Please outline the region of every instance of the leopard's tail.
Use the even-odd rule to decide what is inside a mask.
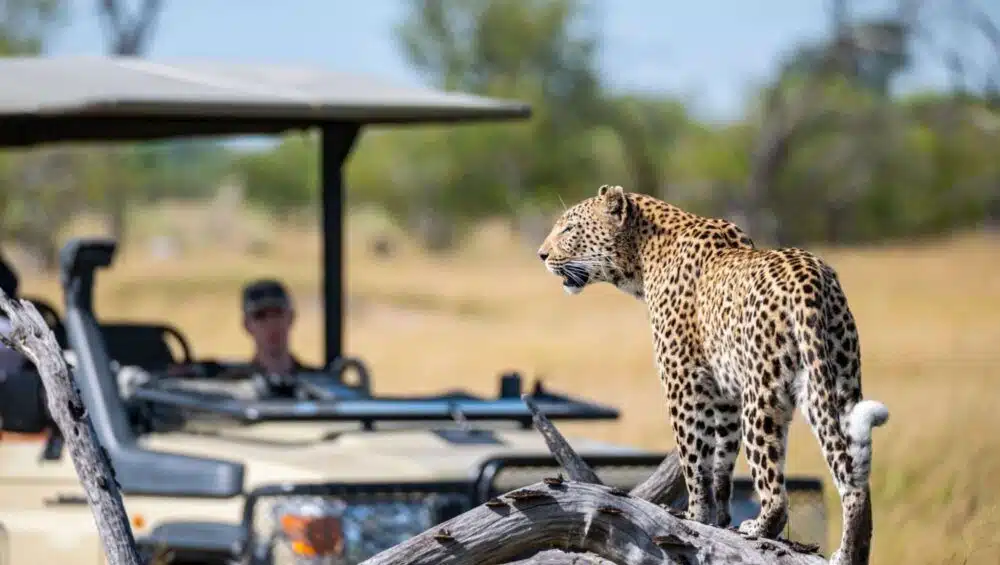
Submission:
[[[859,402],[852,407],[846,415],[846,430],[850,444],[849,451],[853,466],[852,465],[854,484],[860,487],[867,484],[870,476],[872,448],[872,430],[876,427],[882,426],[888,421],[889,411],[885,404],[876,400],[865,399]]]

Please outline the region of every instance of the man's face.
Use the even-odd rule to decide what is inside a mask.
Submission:
[[[265,351],[272,354],[283,352],[287,350],[290,330],[293,320],[293,313],[290,308],[271,306],[254,310],[246,314],[245,323],[246,328],[254,340],[258,350]]]

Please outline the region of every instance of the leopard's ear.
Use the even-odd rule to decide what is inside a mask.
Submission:
[[[598,193],[598,197],[604,197],[608,192],[610,190],[616,189],[621,190],[621,186],[616,186],[606,184],[599,186]]]
[[[620,226],[625,224],[628,218],[629,212],[628,201],[623,188],[617,185],[603,185],[599,188],[598,195],[603,201],[606,213]]]

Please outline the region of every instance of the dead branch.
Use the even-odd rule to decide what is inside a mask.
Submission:
[[[548,550],[540,552],[529,558],[508,563],[507,565],[616,565],[615,563],[589,552],[571,553],[558,550]]]
[[[528,396],[523,396],[537,427],[557,460],[572,478],[568,481],[552,478],[505,494],[365,561],[364,565],[387,565],[428,563],[546,565],[626,565],[703,563],[750,564],[754,563],[818,565],[827,562],[812,551],[816,550],[785,541],[749,539],[736,532],[680,519],[664,505],[658,505],[653,501],[670,500],[684,492],[676,452],[671,453],[652,476],[630,492],[575,478],[594,473]]]
[[[126,16],[124,8],[118,0],[99,0],[98,6],[99,13],[107,25],[109,38],[111,45],[111,52],[116,55],[137,56],[144,50],[150,36],[150,31],[158,16],[162,11],[162,0],[145,0],[135,15],[131,17]]]
[[[543,437],[550,451],[571,480],[599,485],[604,484],[597,475],[583,459],[575,451],[566,439],[548,418],[541,412],[529,395],[523,394],[522,399],[532,413],[534,425]],[[630,495],[659,504],[671,504],[684,495],[686,490],[681,473],[677,454],[675,450],[668,455],[653,474],[630,492]]]
[[[650,477],[632,489],[629,495],[663,505],[670,505],[686,495],[686,488],[681,471],[676,449],[669,454],[653,473]]]
[[[525,558],[542,550],[583,551],[621,565],[683,564],[693,562],[704,564],[818,565],[827,563],[821,556],[797,551],[792,545],[780,541],[745,538],[739,533],[677,518],[662,507],[609,487],[570,481],[542,481],[506,494],[412,538],[365,561],[364,565],[379,565],[448,563],[455,564],[499,564]],[[548,558],[547,563],[571,563],[574,556],[568,553],[562,562]]]
[[[533,422],[536,428],[543,437],[550,451],[559,464],[567,473],[571,480],[600,485],[604,484],[590,466],[575,452],[561,433],[540,411],[529,395],[523,394],[522,399],[532,413]]]
[[[0,290],[0,307],[9,319],[12,329],[9,336],[0,336],[3,343],[19,352],[34,364],[41,378],[45,391],[49,413],[64,437],[78,477],[85,490],[107,558],[108,565],[140,565],[141,561],[110,460],[97,438],[79,392],[70,375],[55,337],[33,304],[25,300],[13,300]]]

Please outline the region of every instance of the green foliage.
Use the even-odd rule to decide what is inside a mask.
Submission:
[[[54,231],[58,226],[33,225],[33,229],[26,229],[30,221],[36,219],[46,221],[51,217],[58,218],[58,214],[48,212],[45,208],[46,204],[58,205],[66,202],[59,190],[49,186],[47,190],[23,192],[24,179],[38,178],[38,167],[25,169],[22,151],[14,155],[0,154],[0,240],[29,234],[28,238],[34,240]],[[0,56],[36,55],[41,52],[45,41],[64,20],[66,5],[62,0],[0,0]],[[52,260],[51,245],[42,253]]]
[[[792,142],[760,204],[776,214],[782,240],[791,243],[818,241],[849,242],[934,233],[983,221],[1000,178],[998,126],[984,127],[984,118],[1000,120],[984,103],[972,97],[932,96],[892,99],[884,91],[834,68],[823,74],[819,91],[810,90],[811,68],[831,56],[824,44],[806,45],[789,59],[778,82],[767,86],[741,123],[721,124],[697,123],[680,102],[665,96],[613,96],[605,86],[594,56],[600,37],[592,24],[598,17],[581,2],[569,0],[412,0],[403,23],[397,29],[400,45],[411,64],[438,87],[530,102],[534,117],[526,122],[365,131],[346,172],[350,204],[382,206],[400,224],[415,229],[427,219],[446,224],[456,237],[485,217],[519,215],[539,209],[551,211],[592,194],[598,183],[617,182],[707,214],[728,214],[732,205],[752,200],[746,191],[763,125],[775,111],[794,114]],[[299,138],[289,138],[275,149],[240,161],[252,199],[277,212],[315,204],[314,146]],[[776,93],[781,103],[776,109],[762,101]]]
[[[530,0],[514,3],[495,0],[415,0],[397,32],[406,57],[435,86],[502,98],[516,98],[533,104],[533,116],[529,123],[482,125],[427,132],[409,151],[408,173],[392,180],[403,194],[419,195],[399,212],[408,216],[444,210],[455,223],[470,223],[495,214],[516,215],[523,207],[567,197],[587,186],[600,170],[593,157],[593,138],[607,119],[609,107],[596,63],[597,33],[590,29],[586,7],[576,0]]]
[[[274,150],[246,155],[236,161],[235,168],[241,175],[245,184],[247,200],[253,204],[269,209],[281,217],[285,217],[299,208],[316,204],[318,199],[319,165],[317,144],[314,134],[299,134],[286,137]]]
[[[217,186],[231,169],[232,156],[226,148],[217,142],[197,139],[166,142],[151,142],[125,148],[122,165],[133,178],[132,186],[137,200],[148,202],[170,199],[196,199],[213,196]]]

